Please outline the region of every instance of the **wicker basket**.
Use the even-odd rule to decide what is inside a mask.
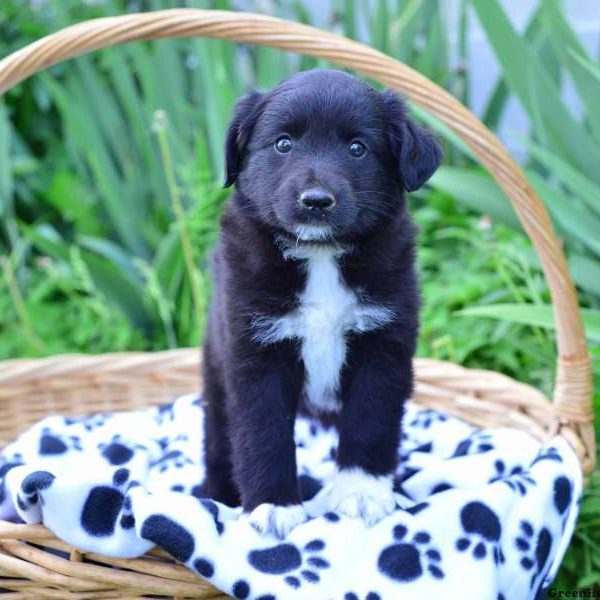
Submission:
[[[586,475],[594,469],[595,443],[593,426],[591,362],[588,355],[575,290],[547,212],[520,169],[494,135],[451,95],[408,67],[363,44],[301,24],[253,14],[187,9],[178,9],[90,20],[47,36],[0,61],[0,95],[35,72],[72,57],[104,47],[144,39],[202,36],[270,46],[326,59],[383,83],[429,111],[459,135],[504,189],[540,257],[553,298],[558,347],[557,375],[553,403],[534,388],[493,372],[466,369],[447,362],[423,359],[416,360],[417,382],[415,400],[421,404],[454,414],[480,426],[506,425],[525,430],[542,440],[560,433],[576,451]],[[0,448],[33,422],[52,413],[73,414],[129,409],[161,403],[178,394],[198,389],[199,352],[194,349],[152,353],[128,353],[93,356],[64,356],[39,360],[16,360],[0,363]],[[0,521],[0,588],[11,590],[1,598],[137,598],[162,596],[180,598],[226,598],[219,591],[162,552],[156,550],[137,560],[116,559],[78,551],[61,541],[41,525],[19,525]]]

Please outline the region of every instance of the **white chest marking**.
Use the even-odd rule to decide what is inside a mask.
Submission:
[[[341,253],[339,249],[318,245],[284,250],[284,256],[288,259],[306,260],[307,277],[305,289],[299,296],[299,305],[297,309],[281,317],[258,316],[254,321],[255,330],[254,339],[264,344],[295,338],[301,339],[301,354],[305,369],[304,391],[308,405],[317,411],[338,411],[340,407],[339,396],[340,374],[346,358],[346,332],[365,332],[381,326],[393,319],[393,312],[383,306],[361,302],[355,293],[342,280],[337,259]]]

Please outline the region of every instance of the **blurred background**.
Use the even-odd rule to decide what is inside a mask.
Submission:
[[[224,42],[192,39],[133,44],[100,52],[55,67],[23,83],[0,100],[0,359],[43,356],[57,353],[160,349],[200,344],[211,287],[206,265],[222,208],[230,192],[222,189],[224,133],[233,103],[249,86],[269,87],[296,70],[328,65],[319,61],[264,48],[234,46]],[[595,368],[597,390],[600,380],[600,65],[599,60],[600,4],[586,0],[452,0],[290,1],[50,0],[3,0],[0,6],[0,58],[38,38],[80,20],[135,11],[186,6],[255,11],[310,23],[367,43],[409,64],[458,97],[497,133],[521,163],[549,209],[565,249],[578,290]],[[415,116],[436,130],[445,150],[445,163],[425,190],[411,196],[410,206],[421,231],[419,255],[424,303],[419,353],[503,372],[551,393],[555,358],[555,343],[549,295],[538,261],[505,196],[457,138],[423,111],[414,109]],[[579,527],[556,585],[568,588],[600,585],[600,472],[595,472],[583,501]],[[600,395],[594,403],[600,419]]]

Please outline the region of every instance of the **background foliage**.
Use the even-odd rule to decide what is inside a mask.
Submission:
[[[200,343],[211,285],[206,266],[219,215],[228,194],[221,187],[223,137],[233,102],[248,86],[268,87],[292,72],[322,65],[319,61],[263,48],[236,47],[219,41],[179,40],[136,44],[108,50],[60,65],[20,85],[0,103],[0,358],[46,355],[71,351],[100,352],[129,349],[150,350]],[[365,41],[416,68],[469,104],[468,21],[478,18],[503,70],[488,100],[482,119],[492,129],[497,128],[509,98],[517,98],[531,121],[531,133],[522,142],[528,151],[524,166],[532,182],[547,203],[566,252],[579,293],[598,383],[600,376],[600,116],[594,105],[600,96],[600,67],[572,30],[559,0],[541,0],[523,34],[516,32],[498,0],[464,0],[460,7],[459,63],[451,60],[444,3],[438,0],[376,0],[368,4],[342,0],[329,2],[328,28]],[[420,251],[424,307],[419,353],[505,372],[551,393],[555,353],[550,298],[537,260],[501,190],[473,160],[466,148],[422,111],[414,112],[437,130],[445,146],[445,162],[428,189],[411,197],[411,208],[421,228]],[[48,33],[82,19],[173,6],[235,8],[230,1],[203,2],[103,0],[58,2],[7,0],[0,6],[0,57]],[[600,473],[596,472],[583,500],[579,526],[556,585],[564,587],[600,585]],[[269,3],[266,9],[275,14],[309,23],[313,17],[299,0]],[[568,79],[583,106],[581,114],[574,114],[560,90]],[[247,3],[258,12],[265,11],[265,2]],[[594,402],[600,418],[600,396]]]

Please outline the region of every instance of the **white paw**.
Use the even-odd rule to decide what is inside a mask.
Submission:
[[[392,476],[373,476],[357,468],[337,471],[330,483],[319,493],[320,498],[318,504],[328,512],[338,512],[352,518],[362,518],[367,526],[372,526],[395,510],[397,503],[393,488]]]
[[[285,538],[290,531],[307,519],[307,514],[303,506],[299,504],[286,506],[279,506],[268,503],[264,503],[255,508],[248,516],[249,521],[253,528],[262,534],[269,534],[274,535],[280,538]]]

